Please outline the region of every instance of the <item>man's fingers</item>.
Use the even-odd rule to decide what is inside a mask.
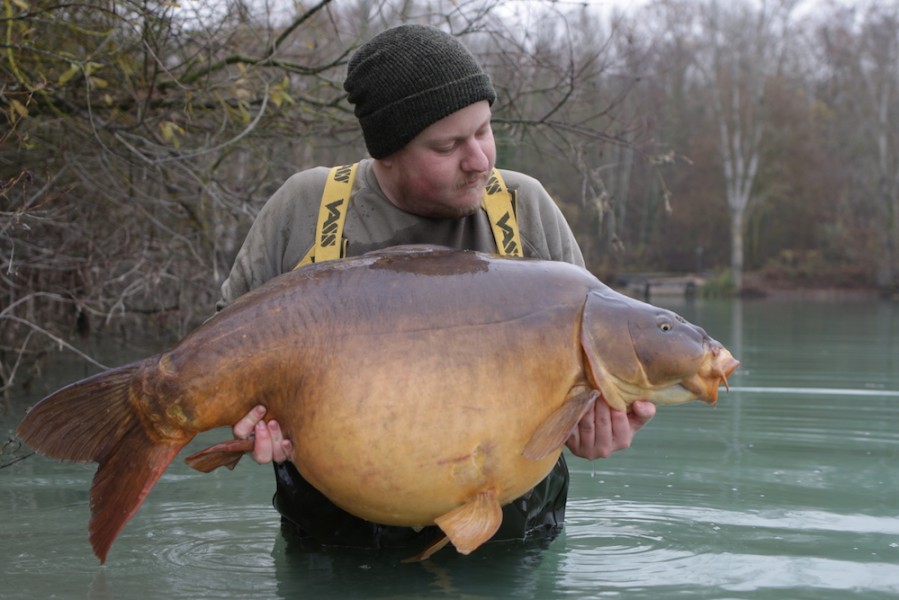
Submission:
[[[581,439],[588,440],[591,445],[596,435],[596,420],[595,415],[596,409],[591,407],[581,418],[578,422],[576,430]]]
[[[632,429],[629,414],[618,410],[610,410],[610,419],[611,423],[610,430],[610,434],[609,455],[615,452],[629,448],[633,439],[634,430]]]
[[[288,440],[285,439],[280,446],[283,458],[279,459],[276,458],[275,461],[280,463],[291,459],[293,448],[292,443]]]
[[[568,448],[577,456],[590,459],[607,456],[609,452],[609,442],[611,438],[611,427],[610,410],[604,399],[599,398],[580,420],[572,435],[567,442]]]
[[[631,433],[631,426],[629,418],[629,414],[623,411],[610,409],[609,411],[610,431],[615,438],[624,438],[625,444]]]
[[[611,409],[601,397],[579,422],[567,443],[570,450],[577,456],[588,459],[605,458],[616,452],[630,447],[636,432],[655,415],[655,405],[647,401],[638,401],[634,403],[631,411],[627,412]]]
[[[654,417],[656,413],[656,406],[650,401],[640,400],[633,403],[631,412],[629,413],[630,417],[630,424],[634,433],[640,429]]]
[[[260,464],[265,464],[271,462],[273,457],[273,447],[271,435],[266,423],[260,420],[255,427],[255,443],[252,455],[254,460]]]
[[[258,463],[263,464],[274,462],[280,463],[290,459],[292,451],[292,443],[284,438],[283,433],[277,421],[272,420],[267,422],[263,420],[266,414],[266,407],[259,405],[255,407],[232,428],[233,435],[239,439],[247,439],[254,438],[254,448],[252,454],[253,459]]]
[[[232,427],[232,432],[235,438],[240,439],[247,439],[253,435],[256,426],[264,416],[266,411],[265,406],[259,405],[254,408],[236,424]]]
[[[285,447],[286,440],[283,438],[283,434],[277,421],[270,421],[268,424],[268,431],[271,442],[271,456],[273,461],[277,463],[284,462],[288,457]]]

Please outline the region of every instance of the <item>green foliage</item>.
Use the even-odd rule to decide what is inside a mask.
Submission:
[[[733,279],[731,270],[727,269],[722,269],[704,282],[699,291],[702,298],[724,298],[733,297],[737,292]]]

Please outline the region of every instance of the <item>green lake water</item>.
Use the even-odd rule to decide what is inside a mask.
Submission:
[[[395,554],[342,550],[300,551],[285,546],[271,502],[272,472],[245,459],[234,472],[196,473],[177,458],[115,543],[104,566],[99,565],[87,542],[88,493],[95,466],[62,464],[35,455],[0,469],[0,598],[167,598],[522,598],[723,599],[736,598],[831,599],[899,597],[899,303],[871,301],[821,302],[769,301],[661,302],[708,330],[744,363],[715,407],[699,404],[662,408],[628,450],[594,463],[571,457],[572,480],[565,531],[546,547],[533,543],[487,545],[466,558],[447,548],[423,563],[403,564]],[[85,366],[66,359],[50,369],[29,395],[15,394],[0,416],[0,434],[9,435],[29,404],[48,391],[90,373]],[[188,447],[195,450],[228,436],[226,430],[206,433]],[[141,349],[125,348],[111,364],[142,355]],[[7,448],[0,465],[26,453]]]

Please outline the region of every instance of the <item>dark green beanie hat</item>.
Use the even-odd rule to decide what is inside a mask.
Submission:
[[[466,47],[454,37],[434,27],[419,25],[401,25],[382,32],[361,46],[350,60],[344,86],[361,126],[368,151],[373,158],[384,158],[402,148],[428,126],[451,114],[476,102],[486,100],[492,104],[497,96],[489,78]]]

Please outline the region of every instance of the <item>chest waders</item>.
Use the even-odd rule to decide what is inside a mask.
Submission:
[[[444,536],[437,526],[429,526],[422,529],[379,525],[354,516],[336,506],[302,477],[294,464],[288,461],[274,465],[277,487],[272,503],[282,516],[282,528],[288,542],[306,547],[308,537],[316,544],[376,548],[406,548],[420,550]],[[493,540],[523,539],[527,535],[542,543],[547,543],[557,535],[563,525],[569,478],[567,466],[563,454],[550,474],[532,490],[503,508],[503,522]],[[348,243],[342,235],[358,164],[331,168],[323,192],[313,245],[295,268],[345,257]],[[499,255],[523,256],[519,229],[515,211],[515,196],[507,188],[498,170],[494,169],[487,183],[481,207],[487,214]]]
[[[349,241],[343,237],[343,231],[358,164],[333,167],[329,172],[322,196],[313,245],[294,269],[313,263],[319,263],[345,257]],[[523,256],[519,229],[515,213],[513,193],[508,190],[498,170],[494,169],[487,183],[481,207],[487,214],[499,254],[506,256]]]

